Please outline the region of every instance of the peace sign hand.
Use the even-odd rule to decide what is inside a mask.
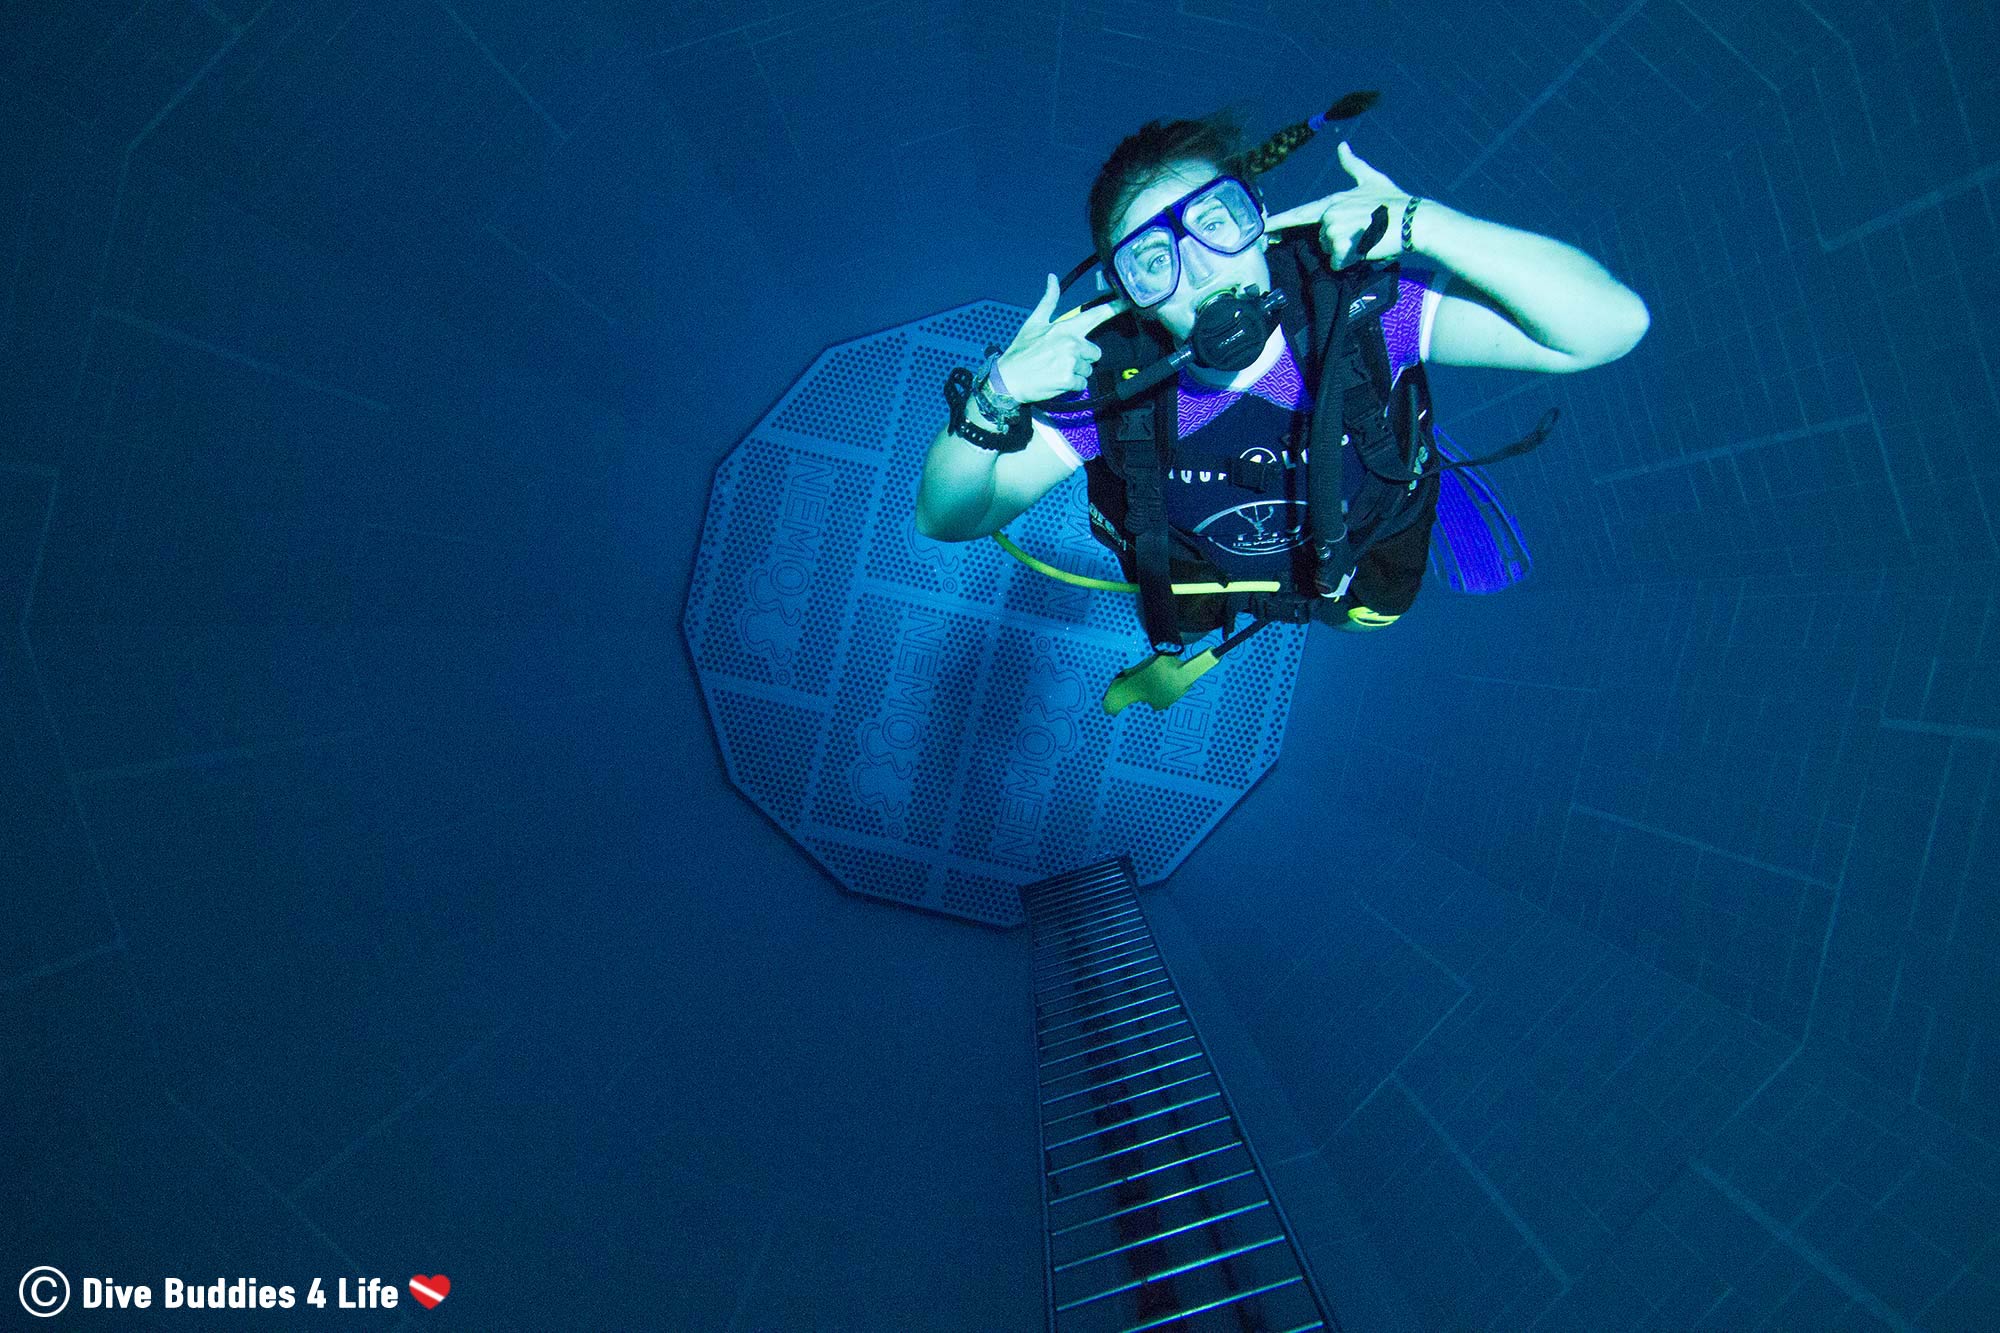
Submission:
[[[1131,308],[1121,297],[1087,309],[1079,307],[1052,321],[1051,317],[1061,291],[1056,276],[1050,273],[1044,295],[996,366],[1008,394],[1020,402],[1041,402],[1087,386],[1091,368],[1104,353],[1089,337],[1099,325]]]
[[[1267,232],[1310,223],[1319,224],[1321,242],[1335,271],[1365,259],[1381,262],[1403,253],[1398,221],[1409,199],[1390,179],[1359,158],[1344,139],[1338,145],[1340,164],[1356,182],[1354,187],[1271,216],[1266,223]],[[1356,247],[1378,208],[1386,208],[1392,223],[1382,239],[1365,254],[1356,253]]]

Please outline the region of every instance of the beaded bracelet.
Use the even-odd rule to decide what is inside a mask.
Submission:
[[[1419,205],[1423,201],[1420,197],[1410,196],[1402,219],[1401,234],[1402,249],[1405,254],[1413,252],[1412,233],[1412,225],[1414,216]]]
[[[1032,435],[1032,419],[1024,410],[1000,432],[986,430],[967,418],[966,408],[973,385],[973,372],[963,367],[955,367],[948,374],[944,391],[950,411],[948,431],[981,448],[998,453],[1013,453],[1025,448]]]

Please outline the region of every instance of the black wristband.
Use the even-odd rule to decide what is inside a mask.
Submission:
[[[1402,219],[1401,232],[1402,249],[1405,254],[1412,252],[1412,224],[1418,206],[1423,201],[1420,197],[1410,196]]]
[[[950,413],[949,432],[978,447],[998,453],[1015,453],[1026,447],[1032,432],[1032,421],[1029,413],[1024,409],[1002,433],[988,430],[967,419],[966,408],[974,381],[973,372],[963,367],[955,367],[949,373],[944,390]]]

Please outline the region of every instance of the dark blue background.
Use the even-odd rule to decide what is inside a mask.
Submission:
[[[1631,357],[1573,378],[1439,371],[1442,424],[1475,448],[1515,438],[1554,402],[1566,417],[1551,444],[1498,472],[1538,558],[1534,582],[1497,598],[1426,597],[1390,632],[1313,638],[1282,763],[1151,902],[1299,1227],[1348,1258],[1321,1276],[1351,1328],[1983,1328],[2000,1302],[1996,537],[1996,15],[1991,4],[1409,3],[531,5],[482,0],[31,0],[1,13],[0,702],[0,1279],[41,1263],[131,1281],[450,1275],[445,1306],[240,1325],[355,1328],[1034,1329],[1043,1315],[1025,941],[843,895],[726,785],[677,627],[712,467],[824,346],[986,296],[1026,304],[1087,247],[1083,192],[1111,145],[1144,120],[1243,102],[1255,134],[1380,86],[1356,148],[1406,190],[1580,246],[1645,296],[1654,326]],[[1269,182],[1286,206],[1345,184],[1318,143]],[[79,1326],[180,1326],[70,1310]]]

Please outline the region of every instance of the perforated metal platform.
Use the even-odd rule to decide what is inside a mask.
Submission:
[[[1226,658],[1168,712],[1132,706],[1113,719],[1099,705],[1108,678],[1146,655],[1131,596],[1078,589],[1030,571],[986,541],[938,544],[917,534],[912,513],[922,459],[947,414],[941,386],[951,366],[980,364],[986,345],[1009,343],[1027,311],[987,301],[827,350],[717,470],[683,626],[731,781],[849,890],[1002,926],[1021,923],[1020,885],[1126,851],[1142,884],[1163,880],[1274,761],[1280,750],[1305,636],[1303,627],[1271,625]],[[1117,579],[1117,562],[1088,534],[1080,470],[1007,530],[1028,550],[1073,572]]]

